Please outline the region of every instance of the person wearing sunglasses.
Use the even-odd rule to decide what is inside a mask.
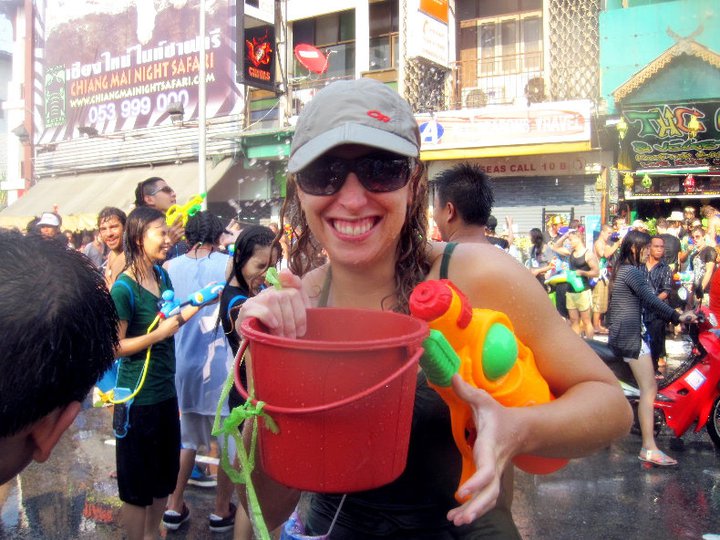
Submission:
[[[165,180],[159,177],[151,177],[138,183],[135,192],[135,206],[140,207],[144,206],[157,209],[164,213],[173,205],[176,204],[176,195],[174,190],[169,186]],[[168,233],[172,246],[168,253],[168,260],[185,254],[188,250],[188,244],[183,240],[185,233],[181,216],[177,219],[168,229]]]
[[[462,243],[453,247],[446,276],[468,295],[473,305],[507,312],[520,339],[534,350],[539,367],[557,399],[536,407],[503,408],[487,394],[454,377],[453,388],[473,409],[477,433],[473,451],[478,471],[459,488],[469,499],[460,506],[453,498],[460,478],[461,458],[452,438],[448,408],[419,371],[406,469],[396,481],[371,491],[343,494],[309,494],[299,511],[306,535],[326,535],[332,524],[331,538],[479,538],[520,538],[509,508],[512,497],[512,457],[528,452],[557,457],[578,457],[600,449],[628,432],[632,413],[612,373],[556,313],[542,288],[522,266],[490,244]],[[305,107],[297,122],[288,165],[289,176],[281,226],[289,224],[294,236],[288,269],[280,272],[281,287],[270,287],[247,299],[239,310],[237,325],[248,317],[258,317],[273,334],[293,338],[306,334],[308,307],[361,308],[409,313],[409,297],[414,287],[425,279],[439,279],[446,244],[427,241],[427,176],[419,158],[420,134],[410,106],[394,90],[376,80],[335,81],[322,89]],[[265,519],[271,531],[289,517],[300,495],[263,475],[261,459],[255,460],[258,475],[253,477]],[[327,251],[329,263],[311,270],[312,253],[320,247]],[[592,431],[585,428],[587,418],[594,418]],[[249,443],[251,429],[246,426],[245,435]]]
[[[709,284],[715,269],[716,259],[717,255],[715,249],[711,246],[707,245],[706,235],[705,230],[701,227],[696,227],[690,233],[693,244],[693,250],[689,257],[689,269],[693,274],[693,289],[694,297],[698,304],[707,305],[707,299],[705,295],[709,288]],[[690,304],[688,307],[692,307],[692,297],[688,299]]]

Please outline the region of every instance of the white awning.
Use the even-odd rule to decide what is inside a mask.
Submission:
[[[0,227],[17,227],[24,230],[28,222],[45,211],[51,211],[56,204],[63,219],[62,228],[71,230],[94,229],[97,225],[97,213],[106,206],[113,206],[129,213],[134,202],[134,194],[137,184],[143,180],[152,176],[162,177],[175,190],[178,203],[182,204],[198,192],[198,163],[192,162],[137,168],[132,168],[110,171],[81,173],[77,175],[41,180],[14,203],[0,212]],[[233,160],[228,158],[215,165],[208,162],[206,176],[208,192],[217,184],[233,164]]]

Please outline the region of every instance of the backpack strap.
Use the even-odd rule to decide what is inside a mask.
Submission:
[[[236,304],[241,303],[247,300],[247,296],[241,295],[236,295],[228,302],[227,311],[226,310],[227,319],[232,322],[233,320],[231,316],[231,310]]]
[[[167,279],[165,270],[160,266],[158,265],[154,265],[154,268],[156,272],[160,279],[160,281],[163,287],[167,288]]]
[[[130,302],[131,312],[134,316],[134,294],[132,288],[129,284],[124,281],[117,279],[113,285],[113,287],[120,285],[124,287],[128,290],[130,297]]]
[[[448,269],[451,256],[457,244],[456,242],[450,242],[446,244],[443,253],[440,270],[440,279],[448,279]]]

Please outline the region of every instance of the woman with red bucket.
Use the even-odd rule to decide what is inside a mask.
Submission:
[[[453,251],[446,274],[477,306],[507,313],[519,339],[533,350],[539,368],[557,400],[533,407],[504,408],[485,393],[454,377],[453,390],[471,406],[478,434],[473,449],[477,470],[457,493],[467,500],[459,506],[454,497],[462,464],[451,434],[449,410],[419,372],[406,469],[395,482],[367,491],[344,495],[311,493],[298,512],[306,535],[325,535],[332,526],[331,538],[520,538],[509,509],[512,496],[512,459],[521,453],[570,458],[586,456],[628,433],[632,414],[614,376],[573,331],[558,317],[542,288],[524,268],[492,245],[462,244]],[[322,89],[306,106],[297,123],[288,166],[289,175],[283,219],[295,233],[289,269],[280,273],[281,287],[268,288],[242,305],[238,321],[255,316],[275,335],[293,338],[306,335],[308,307],[360,308],[408,313],[408,299],[414,287],[425,279],[439,279],[445,244],[428,242],[426,217],[427,181],[423,164],[418,160],[420,139],[417,123],[408,104],[392,89],[371,79],[335,82]],[[258,458],[253,478],[266,522],[272,530],[290,517],[301,493],[278,484],[264,474]],[[311,254],[319,244],[327,251],[330,263],[310,271]],[[586,429],[587,418],[593,418],[593,430]]]

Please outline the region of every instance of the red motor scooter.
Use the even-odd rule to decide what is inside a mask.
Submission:
[[[716,448],[720,452],[720,385],[720,329],[714,328],[714,316],[708,316],[707,311],[699,311],[698,321],[689,325],[689,333],[694,346],[688,357],[662,380],[658,381],[658,391],[654,403],[656,436],[664,425],[668,425],[678,439],[695,423],[694,431],[699,432],[704,425]],[[617,357],[605,343],[593,340],[586,340],[593,350],[607,363],[618,379],[627,398],[636,410],[640,393],[636,382],[628,365],[621,357]],[[676,441],[674,445],[683,443]]]

